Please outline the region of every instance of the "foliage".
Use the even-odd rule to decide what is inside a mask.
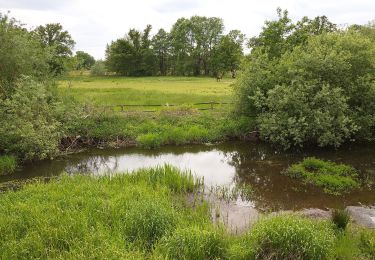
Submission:
[[[75,44],[75,43],[68,31],[64,30],[61,24],[57,23],[51,23],[53,24],[40,25],[32,32],[41,43],[44,48],[51,54],[48,61],[50,71],[56,75],[62,74],[67,68],[67,64],[72,54],[72,50]]]
[[[95,62],[92,66],[90,71],[91,75],[98,76],[104,76],[106,74],[106,70],[105,63],[101,60],[99,60]]]
[[[183,18],[178,19],[169,32],[161,28],[154,37],[150,38],[151,26],[149,24],[143,32],[131,29],[126,36],[111,43],[106,50],[106,63],[109,71],[115,72],[120,75],[136,76],[159,75],[181,75],[186,76],[213,75],[218,73],[218,71],[223,72],[232,71],[233,77],[243,55],[243,46],[244,36],[237,30],[231,31],[228,35],[223,37],[224,26],[223,22],[220,18],[212,17],[194,16],[189,19]],[[219,62],[226,62],[223,66]]]
[[[61,134],[61,125],[55,116],[57,112],[56,108],[58,105],[54,99],[53,94],[48,88],[50,87],[34,81],[26,77],[19,81],[16,85],[13,95],[9,98],[0,101],[0,151],[16,155],[20,158],[28,160],[35,159],[42,159],[56,155]]]
[[[17,161],[15,157],[14,156],[4,155],[0,155],[0,175],[5,175],[11,173],[16,170],[17,165]]]
[[[339,230],[345,230],[350,220],[350,216],[347,210],[334,209],[332,212],[332,220],[333,222]]]
[[[236,77],[236,72],[239,68],[243,57],[243,48],[244,36],[241,32],[237,30],[233,30],[227,35],[221,37],[220,42],[212,49],[211,66],[214,74],[218,75],[226,72],[230,71],[232,75],[232,79]]]
[[[375,117],[375,86],[372,79],[375,69],[375,46],[371,40],[358,32],[351,30],[345,30],[331,33],[314,34],[306,38],[303,44],[298,44],[284,50],[275,52],[280,54],[270,54],[270,50],[262,45],[255,48],[250,56],[244,64],[242,76],[236,85],[237,105],[239,113],[257,116],[261,137],[285,148],[293,146],[302,146],[307,143],[316,144],[320,146],[339,146],[343,143],[354,138],[370,140],[374,139]]]
[[[327,259],[332,252],[334,244],[335,238],[332,228],[328,223],[311,220],[296,216],[290,215],[279,215],[272,217],[263,219],[255,224],[244,240],[244,247],[248,247],[248,254],[246,259]]]
[[[228,244],[223,233],[215,229],[209,230],[194,226],[191,227],[178,229],[169,236],[164,237],[158,244],[155,250],[157,256],[160,256],[160,259],[225,259]]]
[[[79,70],[84,69],[91,69],[91,68],[95,63],[95,58],[89,54],[85,52],[81,51],[77,51],[75,57],[76,62],[75,69]]]
[[[8,97],[12,94],[15,82],[19,79],[21,75],[27,75],[36,79],[42,80],[48,77],[48,67],[46,63],[48,57],[48,53],[44,52],[40,44],[31,33],[30,33],[17,21],[8,17],[8,16],[0,13],[0,99]]]
[[[156,63],[151,46],[150,33],[152,28],[151,25],[147,25],[143,32],[138,31],[134,29],[129,30],[126,36],[113,42],[107,47],[106,54],[106,64],[109,70],[115,72],[120,75],[133,76],[145,76],[154,74]]]
[[[285,172],[285,174],[293,178],[302,179],[305,183],[309,183],[323,188],[325,192],[330,193],[328,194],[338,195],[345,192],[348,192],[354,189],[359,188],[359,184],[357,179],[358,175],[357,171],[352,167],[347,165],[341,164],[337,164],[332,162],[320,160],[313,157],[308,157],[310,158],[305,158],[302,162],[295,164],[291,165]]]

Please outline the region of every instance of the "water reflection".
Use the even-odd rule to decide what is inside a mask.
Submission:
[[[204,177],[206,185],[232,185],[237,182],[250,184],[253,188],[254,192],[251,203],[261,209],[295,209],[316,207],[321,208],[329,208],[360,204],[375,205],[375,193],[371,191],[375,186],[370,184],[375,182],[375,145],[351,146],[338,150],[308,150],[291,153],[281,152],[263,144],[247,143],[228,143],[212,146],[200,146],[166,147],[156,150],[143,150],[135,148],[112,150],[92,150],[84,153],[71,155],[54,161],[46,161],[27,165],[21,170],[10,176],[0,176],[0,182],[14,179],[29,178],[37,176],[45,176],[58,175],[65,171],[71,174],[84,173],[93,173],[99,175],[109,173],[126,172],[145,167],[153,167],[167,163],[182,169],[189,169],[199,177]],[[359,190],[340,198],[324,194],[321,190],[310,187],[301,186],[298,182],[279,173],[287,168],[289,164],[300,160],[307,156],[316,156],[320,158],[351,164],[362,172],[362,178],[367,180],[370,185],[368,189]]]

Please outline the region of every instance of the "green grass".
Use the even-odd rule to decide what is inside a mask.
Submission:
[[[2,155],[4,156],[0,156],[0,175],[4,175],[12,173],[16,169],[17,165],[17,161],[15,157],[14,156]]]
[[[17,191],[9,191],[0,195],[0,259],[352,259],[346,257],[355,255],[357,259],[371,259],[374,255],[374,232],[357,229],[347,229],[343,232],[336,232],[333,224],[328,221],[310,220],[293,215],[284,215],[262,219],[243,235],[228,234],[222,227],[215,226],[211,221],[210,205],[204,200],[201,194],[202,181],[195,179],[189,171],[183,171],[167,166],[141,170],[128,174],[96,177],[85,175],[64,176],[47,182],[36,182],[28,184]],[[350,251],[345,247],[350,246]]]
[[[254,121],[250,118],[236,118],[227,113],[215,112],[200,112],[193,109],[173,110],[162,110],[158,112],[150,114],[145,113],[125,114],[111,113],[94,115],[74,122],[69,128],[69,135],[74,136],[78,135],[90,139],[110,143],[111,141],[122,140],[131,140],[136,142],[139,146],[147,148],[156,148],[162,145],[178,145],[221,141],[240,137],[254,129]]]
[[[108,77],[72,76],[59,81],[59,89],[66,101],[70,97],[77,99],[80,104],[90,108],[86,116],[72,122],[67,127],[68,131],[67,136],[73,137],[80,136],[90,144],[105,143],[110,144],[125,140],[146,148],[156,148],[163,145],[178,145],[221,141],[229,139],[242,137],[254,129],[254,120],[250,118],[237,118],[231,113],[233,105],[215,105],[213,110],[200,110],[204,108],[210,108],[210,105],[192,105],[197,102],[217,101],[222,102],[232,102],[232,79],[226,79],[221,82],[216,82],[213,78],[197,77],[151,77],[139,78],[106,76]],[[117,104],[173,104],[178,106],[166,107],[126,107],[124,112],[120,112],[120,108],[115,108],[103,110],[103,105],[115,105]],[[156,112],[145,113],[144,110],[151,110]]]
[[[214,78],[198,77],[120,77],[109,76],[103,77],[81,76],[75,76],[62,79],[59,84],[61,92],[71,94],[76,97],[79,101],[92,103],[96,105],[138,104],[169,104],[184,105],[211,101],[224,102],[232,102],[232,79],[226,79],[220,82],[216,82]]]
[[[330,194],[337,195],[359,188],[358,175],[357,171],[352,167],[347,165],[341,164],[337,164],[329,161],[325,161],[312,157],[308,157],[310,158],[305,158],[302,162],[295,164],[291,165],[284,173],[289,176],[294,178],[301,179],[306,183],[312,184],[323,188],[325,192]]]

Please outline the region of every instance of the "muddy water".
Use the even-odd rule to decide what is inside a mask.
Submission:
[[[323,150],[319,149],[289,152],[278,151],[267,145],[254,143],[224,143],[226,144],[176,147],[166,147],[156,150],[144,150],[137,148],[94,150],[68,156],[51,161],[44,161],[33,164],[28,164],[14,174],[7,176],[0,176],[0,182],[31,178],[41,176],[53,176],[66,172],[70,174],[80,173],[84,174],[93,173],[98,175],[103,174],[131,171],[139,168],[156,166],[167,163],[183,169],[190,169],[196,176],[203,177],[206,185],[218,185],[231,186],[238,182],[250,184],[254,191],[250,201],[257,209],[266,210],[295,210],[305,208],[324,208],[342,207],[350,205],[375,205],[375,184],[371,184],[367,187],[343,196],[337,197],[324,194],[320,189],[303,186],[297,181],[280,174],[290,164],[298,161],[307,156],[315,156],[319,158],[346,163],[352,165],[361,171],[361,178],[366,179],[368,183],[375,183],[375,145],[359,145],[343,147],[339,150]]]

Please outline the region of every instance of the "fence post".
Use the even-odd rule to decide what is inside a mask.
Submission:
[[[213,101],[211,101],[211,110],[213,110]]]
[[[121,106],[121,112],[124,112],[124,106],[123,105],[119,105]]]

